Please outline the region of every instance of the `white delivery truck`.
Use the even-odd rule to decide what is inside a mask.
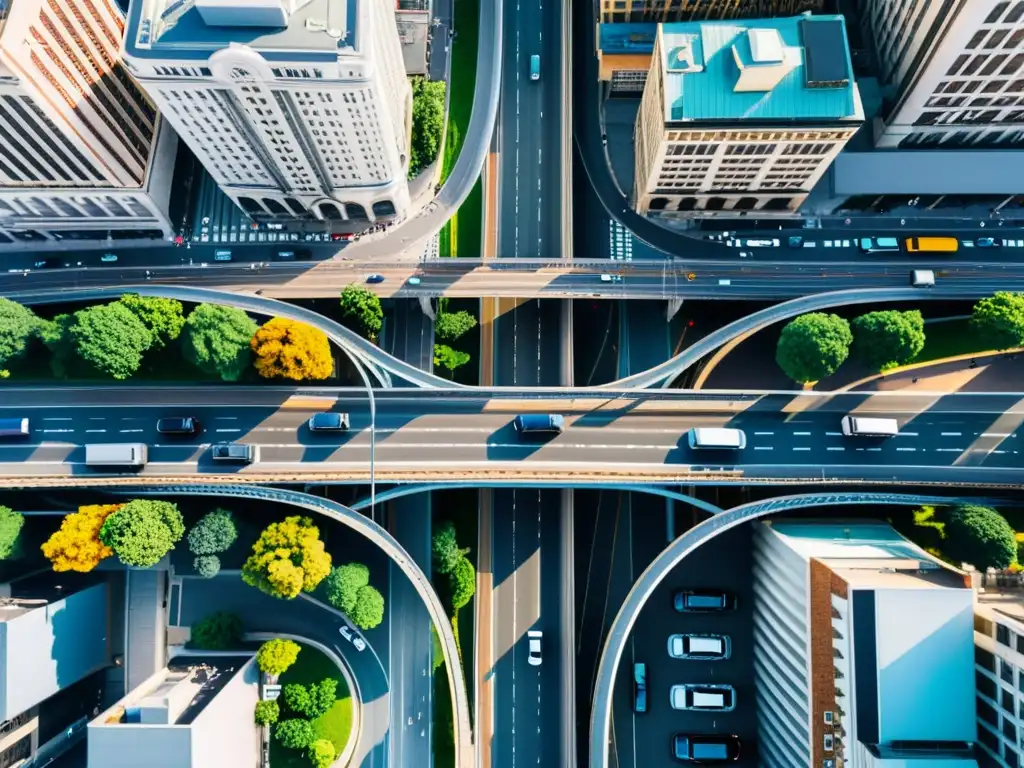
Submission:
[[[148,446],[143,443],[111,443],[109,444],[89,444],[85,445],[86,455],[85,462],[87,466],[94,467],[114,466],[119,467],[144,467],[148,457]]]

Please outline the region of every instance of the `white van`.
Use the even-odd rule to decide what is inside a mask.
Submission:
[[[148,458],[148,446],[143,443],[112,443],[108,444],[89,444],[85,446],[86,453],[85,462],[87,466],[99,466],[140,467],[145,466]]]
[[[673,659],[712,660],[723,660],[729,658],[731,654],[731,645],[730,640],[727,636],[707,634],[703,635],[693,634],[673,634],[668,637],[668,655]]]
[[[911,284],[915,287],[927,287],[935,285],[935,275],[933,270],[913,270],[911,273]]]
[[[746,445],[746,435],[742,430],[729,428],[692,428],[688,434],[688,444],[691,449],[743,449]]]
[[[842,433],[847,436],[857,436],[890,437],[898,434],[899,428],[897,420],[892,418],[873,418],[848,415],[843,417],[841,424]]]

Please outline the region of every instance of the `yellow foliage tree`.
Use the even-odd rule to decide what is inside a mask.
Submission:
[[[103,559],[112,555],[114,551],[99,540],[99,532],[106,519],[123,505],[114,503],[113,505],[91,505],[80,507],[78,511],[65,516],[60,527],[41,547],[43,554],[51,561],[54,571],[66,571],[89,572]]]
[[[326,379],[332,374],[334,365],[328,338],[323,332],[306,324],[283,318],[274,317],[258,329],[249,344],[255,356],[254,364],[260,375],[266,378],[285,378],[297,381]]]
[[[331,571],[331,558],[319,536],[319,531],[310,517],[292,516],[280,522],[270,524],[260,535],[242,569],[242,577],[245,582],[272,596],[289,599],[297,596],[300,591],[312,592]]]

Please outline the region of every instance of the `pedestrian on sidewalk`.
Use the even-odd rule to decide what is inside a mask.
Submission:
[[[917,378],[916,376],[912,378],[912,384],[916,384],[918,381],[918,376]]]

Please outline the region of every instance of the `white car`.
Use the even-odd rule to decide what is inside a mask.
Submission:
[[[347,626],[344,625],[340,627],[339,631],[343,638],[344,638],[353,645],[356,650],[360,652],[366,649],[366,644],[364,640],[356,634]]]
[[[738,255],[742,258],[747,258],[751,256],[752,256],[752,252],[744,251],[740,251]]]
[[[622,275],[602,274],[600,277],[601,282],[607,283],[618,282],[622,282]]]
[[[542,662],[542,658],[541,654],[543,634],[541,630],[528,630],[528,651],[529,649],[528,663],[532,666],[540,666]]]
[[[781,242],[777,239],[749,239],[744,242],[747,247],[778,247]]]

